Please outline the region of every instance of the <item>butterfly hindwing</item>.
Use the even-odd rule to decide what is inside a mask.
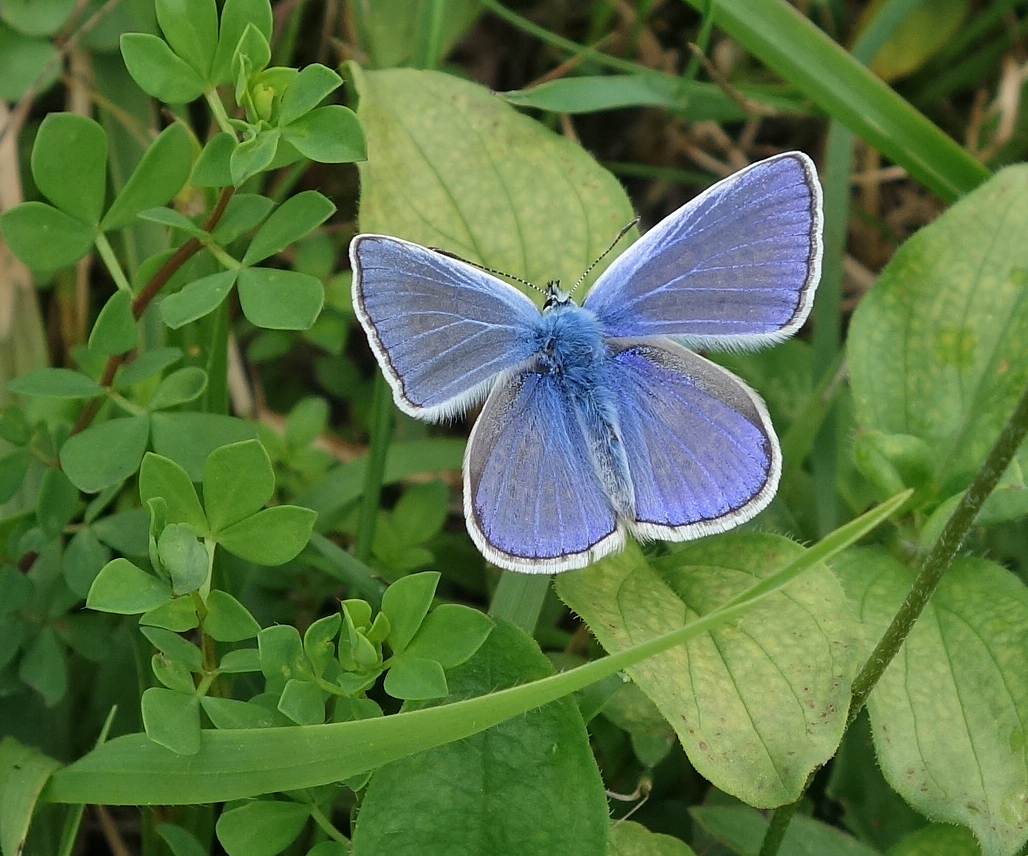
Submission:
[[[413,243],[382,235],[359,235],[351,243],[354,307],[402,410],[419,418],[436,419],[458,413],[482,398],[495,376],[528,359],[536,349],[531,336],[540,316],[534,304],[512,286],[464,262]]]
[[[813,164],[805,154],[793,152],[763,160],[719,182],[657,224],[610,265],[588,294],[583,306],[595,312],[610,337],[674,336],[692,347],[756,347],[783,340],[800,328],[809,311],[820,272],[821,246],[821,191]]]
[[[620,417],[620,426],[635,496],[634,532],[642,537],[677,541],[722,531],[746,521],[766,506],[776,490],[781,468],[779,447],[764,404],[758,396],[730,372],[669,340],[614,340],[610,375]]]
[[[500,566],[528,572],[551,573],[583,565],[623,546],[623,533],[589,456],[576,408],[554,375],[518,371],[500,379],[489,396],[469,440],[464,463],[464,496],[466,520],[473,540],[487,558]]]

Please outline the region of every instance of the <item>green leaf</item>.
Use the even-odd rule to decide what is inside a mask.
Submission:
[[[155,453],[146,453],[140,468],[139,487],[141,502],[145,507],[154,498],[162,498],[166,504],[166,520],[170,523],[187,523],[197,534],[206,534],[210,529],[195,489],[189,476],[181,467],[169,459]]]
[[[0,98],[13,102],[19,99],[27,92],[41,93],[46,91],[60,75],[61,70],[60,55],[55,45],[48,39],[31,38],[8,27],[0,26],[0,63],[5,71],[0,77]]]
[[[47,396],[56,398],[79,399],[91,398],[104,393],[104,388],[87,376],[73,370],[60,368],[44,368],[28,372],[8,382],[7,389],[18,394]]]
[[[217,821],[216,828],[218,839],[230,856],[274,856],[284,850],[297,838],[307,822],[310,812],[308,807],[300,803],[265,800],[258,800],[223,812]]]
[[[114,385],[117,390],[124,391],[128,389],[133,385],[153,377],[172,365],[182,357],[182,350],[176,347],[160,347],[140,354],[118,374]]]
[[[29,467],[31,456],[28,448],[15,448],[0,457],[0,503],[5,503],[10,500],[22,485]]]
[[[218,666],[219,671],[228,674],[252,672],[261,672],[261,665],[259,651],[255,648],[240,648],[227,652],[221,659]]]
[[[226,132],[220,132],[209,140],[200,153],[194,166],[191,178],[191,183],[198,187],[212,187],[221,188],[232,184],[232,176],[230,166],[231,157],[237,145],[237,141],[233,134]]]
[[[482,842],[483,851],[531,856],[594,856],[605,853],[608,830],[607,801],[580,714],[572,699],[563,699],[475,736],[381,767],[371,777],[353,833],[353,851],[366,855],[412,856],[429,852],[447,853],[459,851],[469,841]],[[544,676],[553,668],[530,638],[510,624],[500,623],[472,659],[449,674],[451,699],[463,698]],[[408,810],[412,800],[431,792],[433,810],[415,813]],[[539,763],[539,747],[546,747],[546,762]],[[410,710],[422,705],[404,705]]]
[[[843,592],[827,567],[819,566],[752,608],[741,623],[722,627],[628,670],[630,674],[673,726],[694,768],[719,788],[758,808],[782,805],[799,798],[809,774],[834,754],[844,730],[850,683],[860,665],[860,635]],[[660,635],[730,601],[735,595],[804,554],[803,548],[783,537],[750,533],[733,533],[685,545],[670,556],[647,563],[636,546],[581,571],[557,576],[557,595],[582,617],[607,651],[618,651],[639,640]]]
[[[49,113],[40,125],[33,146],[31,161],[32,175],[41,193],[59,209],[81,222],[92,226],[98,223],[104,202],[106,182],[107,140],[105,133],[98,123],[84,116],[72,113]]]
[[[203,465],[209,455],[217,448],[224,445],[255,437],[256,431],[252,425],[238,418],[220,414],[178,412],[160,412],[152,415],[152,439],[154,451],[172,460],[185,470],[191,480],[197,482],[201,481]]]
[[[272,625],[261,630],[257,636],[261,670],[267,681],[268,692],[280,693],[289,680],[296,678],[302,681],[309,681],[315,677],[303,648],[299,633],[296,628],[288,625]]]
[[[143,33],[124,33],[120,39],[122,56],[129,73],[138,85],[148,94],[159,100],[169,104],[185,104],[201,96],[205,89],[204,79],[186,62],[173,52],[164,40],[154,35]]]
[[[271,4],[266,0],[226,0],[222,9],[218,45],[210,75],[211,82],[218,85],[233,81],[232,60],[247,25],[253,26],[270,42],[273,26]]]
[[[218,12],[214,0],[157,0],[155,5],[158,22],[164,35],[174,52],[188,63],[203,79],[208,79],[218,42]]]
[[[221,219],[212,233],[215,240],[222,245],[230,243],[246,232],[254,228],[268,215],[275,205],[274,200],[259,194],[237,192],[231,198]]]
[[[66,474],[55,468],[48,468],[43,475],[39,488],[36,504],[37,521],[47,540],[57,537],[79,510],[79,493]]]
[[[283,689],[278,704],[278,710],[292,721],[300,725],[311,725],[323,723],[325,719],[325,713],[324,694],[315,684],[307,680],[289,679]]]
[[[209,731],[204,735],[204,752],[185,760],[156,746],[142,734],[125,735],[109,741],[53,775],[46,794],[51,802],[70,803],[193,805],[205,802],[222,802],[263,793],[313,787],[355,777],[392,761],[467,737],[565,696],[700,635],[728,621],[738,619],[782,586],[847,548],[897,512],[911,497],[906,491],[834,531],[780,571],[765,579],[727,606],[663,636],[640,643],[625,651],[537,680],[486,695],[385,717],[272,729]],[[305,660],[299,634],[293,626],[268,627],[258,635],[262,666],[270,688],[273,681],[280,692],[294,663],[302,667]],[[524,670],[518,670],[518,680],[532,677]]]
[[[132,312],[132,295],[127,291],[119,289],[110,297],[101,310],[90,334],[88,344],[90,349],[105,355],[122,354],[134,348],[138,342],[137,324]]]
[[[982,851],[971,831],[966,828],[939,823],[933,823],[911,833],[888,850],[888,856],[981,856]]]
[[[182,122],[174,122],[160,134],[146,150],[138,164],[123,186],[101,221],[101,228],[106,231],[120,229],[130,225],[140,211],[164,205],[175,196],[185,183],[192,169],[193,143],[190,133]]]
[[[669,835],[653,832],[641,824],[631,821],[622,819],[612,824],[610,846],[606,856],[695,856],[694,851],[680,839]],[[783,856],[787,856],[787,852],[783,850]]]
[[[197,614],[195,602],[193,596],[183,596],[168,601],[160,606],[146,612],[138,619],[141,625],[151,626],[172,631],[178,633],[184,633],[199,626],[199,618]]]
[[[166,629],[149,626],[141,626],[140,631],[159,651],[171,660],[181,663],[189,672],[200,673],[203,669],[202,653],[198,646],[190,642],[176,633]]]
[[[171,578],[173,594],[176,596],[191,593],[201,588],[208,580],[210,569],[207,551],[197,539],[196,530],[186,523],[174,523],[167,526],[161,533],[158,540],[158,553],[164,569]]]
[[[163,686],[177,693],[192,694],[196,689],[193,680],[192,673],[180,662],[168,659],[160,652],[151,657],[151,668],[155,676]]]
[[[189,283],[178,292],[163,299],[159,304],[161,317],[165,324],[173,329],[177,329],[208,314],[221,305],[235,283],[239,270],[227,270],[208,275]]]
[[[768,819],[754,808],[743,806],[702,805],[692,808],[689,813],[706,833],[735,853],[758,853],[768,827]],[[798,813],[792,819],[784,837],[780,853],[798,855],[812,853],[839,856],[879,856],[878,851],[861,843],[840,830]]]
[[[21,854],[36,803],[51,773],[62,765],[58,761],[42,753],[38,749],[20,744],[15,738],[5,735],[0,742],[0,850],[5,854]]]
[[[147,445],[150,425],[149,415],[143,415],[114,419],[92,425],[81,432],[70,437],[61,448],[59,457],[63,469],[74,484],[85,493],[95,493],[128,478],[138,470]]]
[[[268,329],[295,330],[305,330],[311,327],[321,310],[324,302],[324,290],[320,280],[310,275],[294,271],[266,268],[247,268],[239,271],[238,288],[241,307],[248,320],[256,326]]]
[[[913,177],[949,201],[970,191],[988,177],[988,170],[960,145],[918,111],[795,8],[778,0],[719,0],[711,10],[707,0],[687,0],[701,14],[711,12],[713,23],[829,114],[891,160],[907,168]]]
[[[358,114],[374,158],[358,165],[362,186],[360,220],[361,231],[391,234],[425,245],[441,247],[471,261],[542,283],[554,279],[573,284],[634,216],[632,204],[617,180],[579,146],[512,108],[485,88],[444,73],[406,69],[368,72],[349,66],[360,96]]]
[[[381,611],[385,614],[390,623],[390,631],[387,641],[394,654],[403,653],[423,623],[434,598],[435,592],[441,575],[436,571],[413,574],[401,578],[388,587],[383,595]]]
[[[281,724],[284,718],[257,704],[231,699],[207,696],[201,699],[201,705],[215,726],[220,729],[230,728],[237,729],[242,728],[249,729],[266,728]],[[204,856],[208,856],[205,850]]]
[[[149,410],[158,410],[174,407],[195,400],[203,393],[207,385],[207,373],[201,368],[194,366],[190,366],[175,371],[163,379],[148,403]]]
[[[684,80],[680,77],[651,72],[643,74],[591,75],[557,78],[526,89],[499,93],[503,98],[513,105],[564,113],[577,114],[648,105],[682,112],[692,121],[710,120],[719,121],[741,120],[747,117],[745,109],[716,84]],[[739,86],[736,91],[745,98],[777,107],[783,111],[796,110],[798,103],[774,92],[747,86]]]
[[[194,695],[188,695],[160,687],[151,687],[144,691],[141,700],[142,719],[147,736],[155,743],[179,755],[195,755],[201,748],[201,729],[198,698]]]
[[[869,67],[884,80],[891,81],[917,70],[934,54],[952,40],[959,30],[968,12],[968,0],[936,0],[932,4],[916,3],[894,29],[890,37],[875,53]],[[873,12],[878,11],[882,3],[865,7],[857,34],[859,38]]]
[[[263,446],[256,439],[241,442],[223,446],[211,453],[204,465],[203,478],[204,504],[211,530],[217,533],[256,513],[273,497],[275,480],[270,460]]]
[[[869,697],[868,709],[879,765],[889,784],[923,815],[969,827],[981,842],[983,854],[1011,854],[1023,845],[1028,829],[1028,805],[1013,795],[1028,791],[1028,771],[1021,751],[1011,751],[1019,743],[1028,715],[1028,673],[1009,665],[1019,662],[1028,646],[1028,592],[1022,582],[1001,566],[983,559],[959,557],[951,565],[906,640]],[[877,642],[909,590],[913,575],[888,554],[874,548],[847,551],[832,564],[864,623],[867,652]]]
[[[461,664],[474,654],[483,643],[493,628],[493,621],[482,612],[460,604],[441,604],[430,612],[405,650],[405,655],[438,661],[443,668],[449,669]]]
[[[281,251],[305,236],[330,217],[335,210],[335,205],[319,192],[308,189],[290,197],[271,214],[255,235],[242,261],[242,265],[253,265]]]
[[[391,515],[395,527],[402,535],[402,542],[409,545],[421,544],[439,533],[442,529],[448,514],[447,505],[448,489],[442,480],[434,480],[424,484],[414,485],[407,489],[396,504]]]
[[[367,146],[361,124],[353,111],[341,105],[328,105],[308,112],[281,128],[282,138],[303,155],[316,162],[329,163],[348,163],[367,160]]]
[[[99,540],[93,530],[89,528],[80,530],[71,537],[62,559],[62,572],[69,589],[81,598],[86,597],[93,582],[102,568],[110,559],[110,551]]]
[[[193,833],[183,827],[167,822],[156,824],[154,830],[168,846],[172,856],[208,856],[208,848],[202,845]]]
[[[53,628],[45,625],[25,648],[18,667],[18,678],[41,694],[47,707],[52,707],[64,698],[68,688],[68,670],[63,647],[59,642]]]
[[[87,254],[93,246],[96,231],[93,227],[49,205],[36,201],[30,201],[14,207],[0,214],[0,226],[6,241],[14,252],[26,265],[35,270],[50,270],[72,264]]]
[[[448,692],[447,682],[442,666],[434,660],[410,656],[406,653],[395,659],[386,674],[384,689],[392,697],[405,700],[424,700],[443,698]]]
[[[215,640],[221,642],[237,642],[256,637],[260,630],[260,625],[249,611],[233,596],[219,589],[211,591],[206,601],[207,614],[204,620],[204,631]]]
[[[264,509],[220,531],[217,536],[218,543],[228,551],[245,560],[257,564],[271,566],[280,565],[296,557],[309,540],[317,514],[312,510],[293,505],[283,505]]]
[[[330,663],[334,660],[336,651],[335,640],[339,633],[342,623],[340,612],[336,612],[319,619],[311,624],[304,633],[303,642],[303,647],[316,675],[320,676],[324,674]]]
[[[861,428],[917,437],[930,444],[940,480],[953,492],[963,489],[997,437],[1028,380],[1028,360],[1024,359],[1024,342],[1028,336],[1028,303],[1023,299],[1028,279],[1028,201],[1020,191],[1028,177],[1028,165],[1007,168],[916,234],[901,247],[855,312],[849,332],[848,358],[856,417]],[[1028,463],[1028,456],[1023,450],[1019,454],[1022,470]]]
[[[333,91],[341,85],[342,79],[336,72],[317,62],[300,69],[283,94],[279,109],[279,124],[287,125],[312,110]]]
[[[94,610],[119,614],[138,614],[159,607],[170,599],[172,594],[168,584],[145,572],[124,558],[117,558],[105,565],[94,581],[87,596],[86,606]]]
[[[173,209],[161,207],[142,210],[137,216],[142,220],[158,224],[173,229],[181,230],[185,234],[196,238],[201,241],[208,240],[208,234],[189,217]]]
[[[238,187],[248,179],[268,168],[274,159],[279,145],[280,133],[278,129],[267,129],[261,131],[255,136],[235,146],[230,157],[230,167],[233,185]]]
[[[5,23],[21,34],[36,35],[52,35],[57,32],[72,12],[75,5],[74,0],[50,0],[50,2],[36,2],[36,0],[8,0],[4,3],[2,18]]]

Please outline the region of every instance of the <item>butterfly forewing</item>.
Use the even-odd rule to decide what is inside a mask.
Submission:
[[[610,374],[620,416],[620,425],[635,497],[635,532],[642,537],[681,540],[726,530],[750,518],[767,505],[776,489],[780,472],[780,450],[765,408],[759,397],[728,371],[672,342],[614,340]]]
[[[583,305],[597,314],[609,335],[625,337],[674,336],[691,345],[706,347],[755,347],[784,339],[796,331],[808,315],[821,267],[821,191],[813,165],[805,154],[794,152],[761,161],[721,181],[660,222],[610,265],[589,293]]]
[[[623,534],[591,462],[574,405],[553,375],[524,372],[500,379],[488,399],[470,437],[464,465],[465,511],[470,533],[483,554],[497,565],[522,571],[548,573],[581,566],[622,546]]]
[[[438,418],[457,413],[481,399],[496,376],[531,357],[535,349],[531,335],[540,313],[531,301],[513,287],[464,262],[406,241],[382,235],[360,235],[353,240],[350,251],[354,274],[353,295],[356,312],[392,388],[398,406],[407,413],[424,418]]]

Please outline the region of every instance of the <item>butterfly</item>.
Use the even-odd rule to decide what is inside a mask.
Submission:
[[[653,227],[608,266],[579,305],[553,281],[547,286],[541,311],[522,291],[468,262],[396,237],[359,234],[350,245],[354,308],[401,411],[429,422],[455,416],[486,400],[469,438],[463,464],[464,508],[469,534],[484,556],[499,567],[521,572],[554,573],[583,566],[623,547],[628,532],[640,539],[685,540],[720,532],[746,522],[769,504],[781,474],[781,451],[763,400],[736,376],[696,353],[694,349],[750,349],[782,341],[799,330],[810,310],[819,278],[822,249],[822,198],[814,164],[804,153],[790,152],[762,160],[716,183]]]

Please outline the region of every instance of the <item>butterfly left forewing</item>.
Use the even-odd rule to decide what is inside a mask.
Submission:
[[[769,503],[778,485],[781,468],[780,449],[763,401],[733,374],[670,340],[611,340],[611,383],[619,414],[620,426],[635,496],[635,519],[631,527],[638,537],[668,540],[683,540],[727,530],[753,517]]]
[[[492,391],[470,436],[464,463],[464,492],[465,514],[470,535],[486,558],[501,567],[524,572],[553,573],[582,566],[623,546],[624,534],[591,461],[575,405],[554,375],[514,371],[500,379]]]

